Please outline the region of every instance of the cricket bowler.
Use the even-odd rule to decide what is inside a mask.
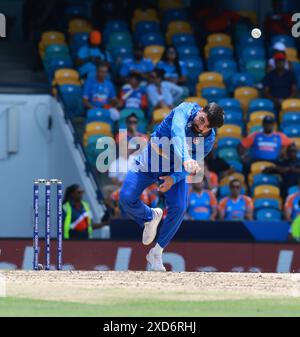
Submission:
[[[217,103],[210,103],[202,108],[198,104],[184,102],[172,110],[151,135],[149,143],[137,160],[137,167],[129,171],[120,192],[120,207],[143,228],[143,236],[142,240],[144,245],[149,245],[157,238],[155,247],[150,250],[146,257],[150,271],[166,271],[162,259],[163,250],[170,242],[178,230],[182,222],[187,206],[188,185],[185,178],[189,175],[196,175],[201,171],[196,150],[199,139],[203,139],[203,152],[202,159],[212,150],[216,135],[215,129],[221,127],[224,123],[224,111]],[[165,203],[167,210],[167,215],[162,224],[157,235],[158,226],[162,218],[163,210],[159,208],[151,208],[140,200],[140,196],[144,189],[156,182],[160,184],[159,189],[165,196]],[[169,170],[165,170],[163,165],[159,165],[159,169],[154,172],[151,168],[151,161],[153,161],[153,151],[159,156],[169,159]],[[156,145],[157,139],[166,138],[173,142],[169,152],[170,156],[163,154],[168,152]],[[180,159],[180,165],[175,165],[175,158]]]

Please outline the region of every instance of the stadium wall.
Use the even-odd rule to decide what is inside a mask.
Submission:
[[[197,271],[204,272],[300,272],[300,246],[296,244],[271,244],[214,243],[192,242],[174,242],[164,251],[163,260],[168,270],[180,272],[186,271],[193,272]],[[114,270],[118,271],[137,270],[146,270],[145,256],[149,249],[139,242],[127,241],[98,241],[72,241],[64,242],[63,257],[65,270]],[[2,253],[0,257],[0,269],[32,269],[32,240],[0,240],[0,248]],[[41,263],[43,263],[44,246],[41,246]],[[54,251],[52,251],[52,261],[55,261]]]
[[[65,187],[74,183],[80,183],[86,191],[86,200],[90,203],[94,218],[97,222],[104,212],[98,202],[94,186],[86,174],[84,162],[80,153],[75,147],[72,132],[65,120],[62,109],[59,103],[48,95],[0,95],[0,171],[1,183],[0,196],[1,204],[0,237],[8,237],[27,238],[32,236],[32,218],[33,204],[32,199],[33,181],[38,178],[61,178]],[[41,193],[41,213],[44,209],[44,197]],[[94,237],[101,237],[101,230]],[[52,231],[53,235],[55,231],[54,225]]]

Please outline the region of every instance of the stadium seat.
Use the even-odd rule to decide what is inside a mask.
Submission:
[[[196,96],[194,97],[189,97],[185,99],[185,102],[188,102],[197,103],[199,106],[204,107],[208,104],[208,101],[204,98],[200,97],[196,97]]]
[[[287,135],[289,137],[300,137],[300,124],[292,125],[284,126],[282,129],[283,133]]]
[[[153,123],[159,123],[170,113],[170,109],[163,108],[161,109],[157,109],[153,111]]]
[[[88,124],[94,122],[101,122],[111,124],[109,125],[113,126],[113,122],[110,117],[110,113],[108,110],[99,108],[94,108],[96,109],[91,109],[87,111],[86,124]]]
[[[260,99],[255,99],[250,102],[248,112],[249,113],[256,111],[266,111],[275,112],[275,107],[273,101],[269,99],[259,98]]]
[[[71,35],[78,33],[89,33],[92,31],[92,27],[90,23],[87,21],[83,19],[74,19],[69,22],[69,26],[68,30]]]
[[[112,34],[111,34],[109,38],[109,41],[107,47],[110,49],[108,50],[112,50],[115,48],[121,46],[119,45],[126,46],[131,46],[133,45],[132,41],[131,36],[128,32],[116,32]]]
[[[254,61],[264,61],[265,59],[265,51],[263,47],[247,47],[243,49],[241,53],[241,57],[239,58],[239,62],[242,70],[244,71],[248,71],[246,69],[246,64],[249,60]]]
[[[59,92],[63,102],[68,112],[71,116],[83,116],[84,112],[84,108],[82,98],[82,91],[81,86],[75,85],[66,85],[68,84],[59,86]]]
[[[110,136],[112,135],[112,129],[110,124],[109,123],[97,122],[93,122],[86,125],[85,133],[86,137],[91,137],[89,136],[100,134]]]
[[[165,49],[163,46],[153,45],[151,46],[149,46],[144,49],[144,57],[150,59],[151,59],[154,64],[158,63],[160,61]]]
[[[281,211],[278,210],[273,208],[264,208],[255,212],[255,216],[256,220],[263,221],[280,221],[282,217],[282,215]]]
[[[253,176],[253,183],[252,185],[254,188],[260,185],[271,185],[279,187],[281,182],[279,176],[276,175],[268,174],[261,173]]]
[[[192,84],[193,86],[196,83],[199,77],[200,73],[202,73],[204,68],[202,60],[199,58],[195,58],[193,59],[186,59],[184,62],[187,72],[187,76],[188,82]]]
[[[242,36],[241,36],[237,45],[237,50],[239,55],[244,48],[249,47],[264,47],[263,40],[264,39],[256,39],[251,36],[251,34],[247,34]]]
[[[48,74],[49,80],[50,81],[53,79],[54,75],[57,70],[67,68],[71,68],[73,65],[72,61],[70,57],[65,57],[67,58],[62,58],[54,59],[48,62],[48,64],[45,64],[45,68]]]
[[[213,70],[222,74],[223,76],[224,82],[228,85],[230,85],[231,79],[232,76],[236,73],[237,69],[237,65],[235,61],[230,59],[226,59],[228,60],[220,60],[215,62]]]
[[[251,166],[251,173],[253,176],[258,174],[262,173],[263,169],[267,167],[274,166],[274,163],[265,161],[260,161],[253,163]]]
[[[226,124],[230,124],[239,126],[243,125],[243,115],[242,111],[230,110],[226,110],[225,113],[224,123]]]
[[[217,141],[218,147],[219,149],[226,148],[235,148],[240,144],[241,140],[239,136],[237,137],[224,136],[224,137],[218,139],[218,143]]]
[[[77,33],[72,35],[70,45],[71,50],[75,57],[76,55],[77,57],[77,53],[81,47],[87,45],[89,41],[89,34],[87,33]]]
[[[136,115],[139,120],[139,122],[144,120],[145,119],[145,115],[143,110],[136,108],[131,108],[129,109],[127,108],[120,111],[120,120],[124,120],[130,115],[133,113]]]
[[[300,125],[300,111],[298,112],[289,112],[285,113],[282,117],[281,127],[283,127],[295,125]]]
[[[237,138],[241,138],[242,134],[242,130],[240,126],[227,124],[223,126],[218,130],[217,136],[218,134],[218,139],[219,139],[223,137]]]
[[[136,25],[140,22],[146,22],[144,21],[150,22],[154,22],[158,24],[160,24],[160,22],[158,18],[157,14],[154,10],[151,15],[148,9],[147,12],[140,12],[141,14],[133,17],[131,22],[132,26],[132,30],[135,31],[136,29]]]
[[[266,70],[266,64],[264,60],[255,60],[247,62],[246,61],[245,70],[245,71],[249,73],[253,76],[255,83],[256,84],[262,83],[263,80],[265,76]]]
[[[164,11],[163,16],[163,20],[164,26],[167,26],[170,22],[175,21],[187,21],[188,17],[188,13],[186,10],[182,9],[176,9],[172,8],[174,9],[169,9]]]
[[[244,112],[246,112],[248,109],[249,104],[251,100],[258,98],[258,90],[252,87],[240,87],[234,90],[234,98],[238,99],[240,101]]]
[[[160,33],[160,26],[158,22],[154,21],[141,21],[136,24],[135,35],[137,40],[139,40],[140,37],[147,33]]]
[[[176,46],[177,48],[183,46],[192,46],[196,45],[195,39],[193,35],[190,34],[178,33],[172,36],[172,44]]]
[[[271,38],[271,42],[270,45],[272,46],[277,42],[282,42],[287,48],[291,48],[295,47],[295,40],[291,37],[293,36],[285,35],[276,35]]]
[[[254,188],[254,197],[257,198],[276,198],[280,197],[280,190],[277,186],[269,185],[260,185]]]
[[[241,87],[250,87],[254,86],[254,78],[252,74],[244,72],[240,72],[242,73],[235,73],[231,78],[231,82],[229,87],[231,92],[233,92],[236,88]]]
[[[164,46],[164,39],[161,33],[153,32],[155,33],[147,33],[141,36],[140,41],[144,47],[150,46],[151,45],[155,45]]]
[[[209,87],[220,88],[225,88],[224,81],[223,83],[223,78],[222,74],[214,72],[202,72],[199,77],[199,81],[197,85],[196,90],[197,96],[201,96],[202,94],[202,89],[205,88]]]
[[[255,111],[250,114],[249,119],[250,123],[258,125],[258,124],[261,125],[263,120],[265,116],[270,116],[274,118],[275,118],[275,116],[273,112],[267,111]]]
[[[278,199],[263,198],[259,198],[254,201],[254,206],[255,210],[258,210],[266,208],[271,208],[279,210],[281,209],[281,206],[278,200]]]
[[[41,42],[45,45],[55,44],[58,42],[64,43],[65,41],[65,36],[62,32],[54,31],[46,31],[48,32],[44,32],[41,37]]]
[[[201,92],[201,96],[206,99],[207,99],[208,102],[214,102],[225,97],[226,97],[226,89],[222,88],[214,87],[205,87],[207,88],[203,88]]]
[[[190,24],[188,22],[184,21],[173,21],[168,24],[168,27],[166,35],[167,43],[171,43],[172,39],[172,38],[175,34],[182,33],[187,33],[192,34],[192,28]]]
[[[183,61],[187,60],[188,59],[198,58],[199,56],[199,49],[195,46],[183,46],[179,47],[177,51],[178,51],[179,59]]]
[[[239,161],[228,161],[227,163],[233,168],[235,172],[237,172],[242,173],[243,171],[243,164]]]
[[[124,61],[126,59],[132,58],[133,56],[133,51],[132,46],[126,46],[120,45],[118,46],[114,46],[114,47],[111,51],[111,56],[113,61],[115,62],[118,60]]]
[[[282,102],[282,110],[283,112],[300,111],[300,99],[287,99]]]
[[[210,45],[219,46],[225,46],[231,43],[231,38],[229,35],[221,33],[216,33],[208,35],[207,39],[207,43]]]
[[[286,48],[286,56],[288,61],[291,62],[299,62],[298,53],[297,49],[295,48]]]
[[[226,162],[231,161],[240,161],[240,157],[238,153],[236,148],[222,148],[217,150],[218,157],[219,157],[226,161]]]
[[[54,80],[55,84],[61,84],[62,82],[69,81],[79,82],[80,80],[79,74],[76,70],[70,69],[64,68],[66,69],[60,69],[55,72]]]
[[[226,98],[219,100],[218,103],[224,110],[226,114],[226,111],[233,111],[242,112],[241,104],[239,103],[241,102],[236,99],[232,98]]]

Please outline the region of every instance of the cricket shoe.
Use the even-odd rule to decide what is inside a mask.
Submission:
[[[150,221],[145,223],[144,225],[143,236],[142,241],[144,245],[147,245],[151,244],[154,240],[156,236],[157,230],[157,228],[160,222],[163,215],[163,210],[159,208],[154,208],[156,209],[152,209],[153,217],[154,218]]]
[[[149,271],[162,272],[166,272],[166,269],[163,264],[162,259],[162,254],[155,254],[154,249],[151,249],[148,254],[147,253],[146,259],[148,263],[148,267],[147,270]]]

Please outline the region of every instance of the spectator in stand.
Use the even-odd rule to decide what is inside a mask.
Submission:
[[[131,113],[126,119],[127,142],[128,142],[134,137],[142,137],[145,141],[146,142],[148,141],[148,137],[145,134],[141,133],[137,130],[138,126],[138,122],[139,122],[138,118],[135,113]],[[116,143],[118,144],[122,142],[124,140],[125,134],[123,131],[120,131],[116,136]]]
[[[282,150],[293,143],[293,140],[289,138],[281,132],[274,131],[275,121],[273,117],[269,116],[265,116],[263,120],[263,132],[255,132],[246,137],[239,146],[238,149],[242,159],[245,164],[248,164],[254,161],[269,161],[276,162],[280,158]],[[251,154],[247,155],[246,152],[249,148]]]
[[[124,61],[121,66],[120,75],[121,78],[126,81],[126,78],[131,74],[129,73],[134,73],[140,75],[142,79],[147,81],[148,80],[148,76],[152,71],[154,69],[154,65],[150,59],[145,59],[144,56],[144,47],[140,44],[139,44],[135,46],[134,51],[134,59],[130,59],[124,60]]]
[[[216,155],[217,141],[216,141],[214,145],[214,147],[210,154],[205,158],[205,162],[209,171],[212,172],[216,173],[218,177],[220,180],[226,176],[231,175],[234,171],[234,170],[225,160],[221,158]]]
[[[219,204],[219,215],[221,220],[253,220],[253,209],[254,207],[252,199],[249,197],[241,194],[241,190],[242,184],[238,179],[234,179],[229,183],[230,191],[230,195],[222,199]]]
[[[291,221],[295,220],[300,214],[300,205],[299,207],[300,199],[300,179],[298,176],[298,184],[299,190],[296,192],[287,197],[284,208],[284,215],[286,220]]]
[[[184,92],[183,88],[173,83],[168,81],[164,81],[164,70],[156,68],[150,75],[150,83],[147,88],[148,99],[152,109],[165,108],[173,108],[182,96]]]
[[[190,219],[195,220],[215,220],[217,215],[217,200],[213,192],[205,188],[205,179],[201,182],[192,184],[192,191],[189,196],[187,212]]]
[[[218,182],[218,175],[214,172],[209,170],[207,165],[205,162],[204,167],[204,174],[207,184],[207,188],[212,191],[215,195],[217,195],[219,183]]]
[[[146,91],[140,86],[142,78],[138,73],[132,72],[134,73],[130,73],[128,80],[128,83],[124,84],[121,90],[120,97],[120,99],[122,103],[122,107],[125,108],[136,108],[146,110],[148,106]]]
[[[275,69],[267,73],[263,81],[264,87],[264,94],[266,98],[271,99],[274,103],[278,111],[281,109],[282,100],[295,97],[297,93],[297,80],[294,71],[285,69],[286,63],[286,54],[281,52],[274,55],[275,65]]]
[[[286,56],[286,46],[281,42],[277,42],[273,45],[272,49],[273,49],[272,53],[272,57],[269,59],[268,64],[268,69],[266,70],[270,71],[274,70],[276,67],[276,61],[274,57],[276,54],[281,53],[285,54]],[[292,68],[292,67],[291,63],[287,60],[285,60],[285,66],[284,66],[286,70],[291,70]]]
[[[266,167],[263,172],[269,174],[280,174],[282,178],[282,184],[281,188],[282,196],[285,198],[288,193],[288,189],[293,186],[297,186],[300,175],[300,161],[297,156],[298,150],[297,146],[295,144],[291,144],[287,149],[286,153],[287,155],[285,159],[279,160],[276,166]]]
[[[175,46],[171,45],[167,46],[162,57],[161,61],[157,63],[156,67],[165,71],[164,75],[164,79],[179,85],[185,84],[187,80],[186,75],[187,77],[187,72],[186,68],[184,64],[179,62],[179,57],[176,50]]]
[[[93,223],[89,205],[86,201],[83,201],[83,197],[84,191],[79,185],[75,184],[70,186],[66,189],[63,204],[63,213],[64,235],[64,239],[87,239],[91,238],[92,233],[94,229],[98,229],[108,224],[109,220],[109,216],[106,212],[100,224],[95,224]]]
[[[119,112],[116,108],[119,106],[119,102],[116,96],[115,88],[112,82],[106,78],[108,71],[108,67],[106,63],[103,63],[98,66],[96,78],[91,78],[86,80],[83,91],[83,102],[86,109],[98,108],[102,108],[110,110],[110,118],[114,121],[119,120]]]
[[[95,30],[90,33],[89,44],[81,47],[78,52],[77,59],[77,64],[79,73],[81,77],[86,77],[90,73],[96,73],[97,66],[99,66],[103,62],[111,63],[111,59],[110,54],[106,51],[101,43],[102,41],[102,36],[100,31]]]

